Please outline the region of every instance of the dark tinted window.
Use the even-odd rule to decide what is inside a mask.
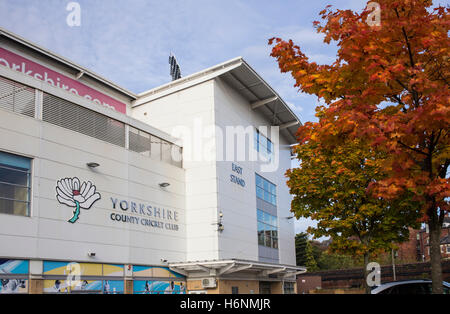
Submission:
[[[3,152],[0,152],[0,213],[24,216],[29,216],[30,212],[30,208],[31,186],[30,181],[31,159]]]
[[[409,284],[405,284],[397,285],[393,287],[383,290],[380,294],[429,294],[430,292],[430,285],[426,283],[411,283]]]
[[[399,294],[428,294],[428,284],[422,283],[417,283],[413,284],[409,284],[401,285],[399,287]]]
[[[385,289],[378,293],[381,294],[398,294],[397,290],[397,286],[393,286],[395,287],[392,287]]]
[[[412,284],[404,284],[395,286],[384,290],[379,293],[380,294],[431,294],[432,292],[432,284],[430,283],[416,283]],[[446,294],[450,294],[450,288],[449,288],[445,286],[443,288],[443,293]]]
[[[450,293],[450,288],[445,286],[443,288],[444,294],[445,294],[449,295]]]

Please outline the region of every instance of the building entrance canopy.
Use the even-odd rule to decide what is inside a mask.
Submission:
[[[241,260],[233,259],[228,260],[201,261],[177,263],[169,263],[169,268],[174,271],[184,275],[189,278],[217,277],[218,278],[228,279],[232,278],[239,279],[248,279],[273,281],[294,280],[296,279],[296,275],[304,273],[307,271],[305,267],[300,267],[288,265],[274,264]]]

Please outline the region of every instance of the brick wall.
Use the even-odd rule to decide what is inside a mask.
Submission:
[[[321,277],[321,289],[341,289],[358,288],[363,285],[363,269],[338,270],[309,273],[297,276],[297,282],[299,289],[299,293],[302,289],[302,279],[310,277]],[[399,280],[424,279],[431,279],[430,264],[428,261],[427,263],[417,263],[400,265],[396,265],[396,279]],[[393,281],[393,276],[392,265],[387,266],[383,266],[381,270],[381,282],[383,283]],[[450,260],[442,261],[443,275],[443,280],[449,282],[450,282]]]
[[[402,263],[412,263],[416,262],[421,261],[420,248],[419,250],[418,244],[417,235],[420,234],[420,230],[409,229],[409,233],[410,231],[409,241],[399,244],[398,245],[399,249],[397,251],[397,255],[396,259],[399,261],[402,261]]]

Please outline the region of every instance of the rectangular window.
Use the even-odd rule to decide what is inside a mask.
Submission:
[[[3,77],[0,77],[0,108],[15,112],[16,113],[22,114],[30,117],[34,117],[35,113],[35,90],[29,87],[11,80],[7,79]]]
[[[284,282],[284,294],[294,294],[295,292],[294,287],[294,283],[292,282]]]
[[[30,216],[31,178],[31,159],[16,155],[3,152],[0,152],[0,213],[23,216]]]
[[[161,145],[161,149],[162,161],[167,163],[171,163],[172,161],[172,144],[168,142],[164,141],[162,141]]]
[[[276,187],[274,184],[267,180],[257,174],[255,174],[256,178],[256,194],[258,198],[267,202],[275,206],[276,206],[277,202],[276,197]]]
[[[161,161],[162,159],[162,142],[159,138],[152,135],[151,140],[151,152],[152,150],[151,158],[157,160]]]
[[[273,144],[270,139],[263,135],[260,131],[256,129],[254,135],[254,147],[257,152],[261,154],[259,155],[268,161],[271,161],[273,158],[274,149],[273,148]]]
[[[125,147],[125,124],[119,121],[110,118],[101,114],[65,100],[49,94],[44,93],[43,100],[43,121],[83,134],[118,146]]]
[[[125,123],[110,118],[97,112],[91,110],[52,95],[44,93],[43,104],[43,121],[110,143],[118,146],[125,147],[126,137],[128,136],[129,150],[139,153],[150,158],[180,167],[182,166],[182,152],[181,147],[177,146],[143,131],[130,126],[128,134],[126,134]]]
[[[258,240],[258,244],[264,246],[277,249],[278,247],[278,236],[277,217],[271,215],[257,208],[257,218]]]
[[[145,156],[150,157],[155,160],[162,161],[180,167],[182,166],[182,154],[181,147],[170,143],[152,135],[148,133],[129,126],[129,149],[132,151],[137,152]]]
[[[150,157],[151,153],[151,135],[147,133],[129,126],[129,149],[135,152],[137,152],[145,156]]]

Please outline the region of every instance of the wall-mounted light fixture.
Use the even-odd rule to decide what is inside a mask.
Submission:
[[[86,164],[89,168],[96,168],[100,166],[100,164],[95,162],[90,162]]]
[[[171,185],[169,184],[171,183],[164,182],[162,183],[160,183],[159,186],[163,188],[165,188]]]
[[[224,230],[223,221],[223,214],[221,211],[219,214],[218,230],[220,232],[222,232]]]
[[[285,219],[290,220],[295,218],[295,216],[291,216],[289,217],[285,217]]]

